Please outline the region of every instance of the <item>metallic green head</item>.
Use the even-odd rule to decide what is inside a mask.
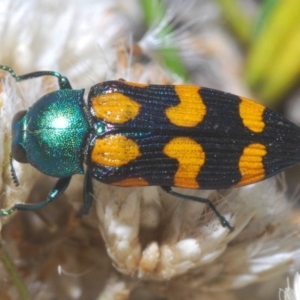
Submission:
[[[90,127],[84,111],[83,90],[62,89],[48,94],[39,99],[33,106],[26,111],[21,111],[14,116],[12,123],[12,157],[19,162],[24,163],[29,163],[43,173],[55,177],[67,177],[76,174],[83,174],[84,147],[88,136]]]

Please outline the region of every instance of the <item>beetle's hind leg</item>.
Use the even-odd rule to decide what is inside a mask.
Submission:
[[[44,207],[50,203],[55,200],[64,193],[64,192],[68,186],[72,177],[71,175],[70,177],[60,178],[57,182],[53,188],[49,193],[45,201],[34,204],[19,203],[14,205],[14,206],[9,209],[1,209],[0,212],[0,217],[4,216],[8,216],[16,210],[37,210]]]
[[[219,219],[223,227],[226,227],[232,232],[234,229],[225,218],[226,217],[222,216],[216,208],[214,204],[208,199],[206,198],[202,198],[194,196],[187,195],[183,194],[173,191],[171,187],[167,186],[161,186],[162,189],[166,192],[172,195],[180,198],[194,201],[206,204],[211,208]]]

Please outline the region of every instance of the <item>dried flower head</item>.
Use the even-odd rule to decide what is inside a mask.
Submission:
[[[74,217],[82,201],[82,176],[75,176],[65,195],[70,201],[75,210],[62,199],[51,205],[44,212],[21,214],[5,219],[4,238],[8,249],[35,299],[52,299],[59,295],[63,298],[78,299],[147,299],[212,299],[218,296],[223,299],[237,299],[234,290],[267,280],[287,271],[299,254],[299,227],[290,217],[292,206],[287,199],[283,177],[274,178],[243,188],[223,191],[179,190],[183,193],[210,198],[218,209],[235,228],[232,233],[222,226],[212,211],[204,204],[183,200],[167,194],[158,187],[132,188],[118,188],[96,182],[94,195],[96,211],[79,221]],[[244,91],[239,72],[239,59],[242,55],[230,42],[226,45],[223,30],[204,28],[201,36],[189,30],[195,23],[184,25],[183,21],[175,23],[179,26],[175,32],[161,40],[161,26],[174,22],[174,10],[169,11],[165,19],[158,25],[153,26],[137,43],[130,43],[130,34],[133,30],[132,16],[116,1],[77,1],[75,6],[72,1],[17,1],[12,4],[5,0],[0,6],[0,22],[8,25],[0,27],[0,38],[3,48],[0,54],[0,63],[12,66],[19,74],[44,69],[58,70],[69,79],[75,88],[89,87],[101,81],[120,78],[136,82],[170,84],[181,80],[157,64],[154,53],[159,48],[169,46],[168,42],[175,37],[181,56],[202,66],[202,72],[198,72],[195,78],[204,78],[202,82],[210,81],[203,74],[212,73],[211,87],[226,85],[234,92]],[[39,175],[32,166],[14,163],[21,186],[16,189],[10,176],[9,161],[11,120],[15,112],[27,108],[43,95],[57,88],[55,80],[47,78],[18,83],[8,74],[0,71],[0,128],[1,208],[10,207],[17,202],[24,202],[30,195],[43,200],[53,182],[44,176],[37,184]],[[5,295],[18,295],[3,264],[0,264],[0,296],[4,293],[1,289],[5,284]],[[134,48],[138,45],[142,53],[134,53]],[[209,1],[203,1],[206,8],[210,11]],[[20,26],[25,18],[30,25]],[[211,63],[200,63],[211,58]],[[138,9],[129,13],[139,14]]]

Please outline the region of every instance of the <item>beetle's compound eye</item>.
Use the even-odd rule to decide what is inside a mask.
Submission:
[[[25,115],[27,112],[26,110],[21,110],[23,111],[20,111],[14,115],[12,122],[12,124],[19,122]]]
[[[28,163],[27,156],[25,149],[20,145],[14,145],[11,150],[11,154],[14,160],[15,160],[21,163]]]

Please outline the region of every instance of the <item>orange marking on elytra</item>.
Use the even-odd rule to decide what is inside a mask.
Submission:
[[[120,81],[123,82],[125,84],[129,86],[136,87],[145,88],[149,86],[149,84],[136,83],[134,82]]]
[[[121,93],[109,93],[107,94],[102,94],[92,98],[92,107],[94,111],[97,118],[108,122],[118,124],[122,124],[127,122],[133,119],[138,115],[140,108],[140,104],[130,98],[126,96]]]
[[[242,176],[241,180],[239,182],[236,186],[237,187],[257,182],[265,178],[265,171],[263,163],[263,158],[267,153],[266,147],[262,144],[258,143],[253,143],[244,148],[243,153],[240,158],[239,163],[239,169]]]
[[[174,186],[180,187],[191,188],[199,188],[199,185],[196,179],[199,172],[205,161],[205,154],[201,146],[197,142],[190,138],[182,137],[177,137],[173,139],[164,147],[163,152],[169,157],[177,159],[179,166],[174,179]]]
[[[100,165],[115,167],[120,167],[126,164],[135,159],[141,155],[138,144],[132,140],[124,136],[120,135],[109,135],[102,138],[98,138],[95,142],[92,152],[91,156],[92,162],[96,163]]]
[[[148,186],[149,184],[145,179],[138,177],[134,177],[136,178],[127,178],[117,182],[111,183],[112,185],[126,187],[143,186]]]
[[[200,123],[203,119],[206,114],[206,107],[202,100],[202,99],[199,93],[200,88],[196,86],[174,86],[175,91],[180,100],[179,104],[175,106],[169,107],[166,109],[165,113],[170,122],[178,126],[189,127],[193,127]]]
[[[259,133],[263,131],[265,127],[265,123],[263,119],[263,115],[265,108],[264,106],[258,103],[252,101],[248,99],[241,97],[240,96],[241,101],[239,105],[239,113],[245,127],[246,127],[250,130],[256,133]]]

